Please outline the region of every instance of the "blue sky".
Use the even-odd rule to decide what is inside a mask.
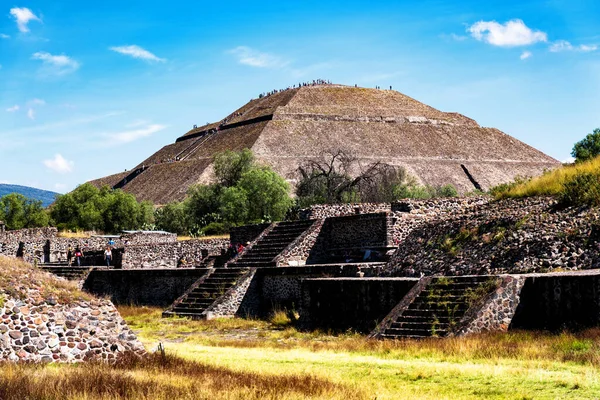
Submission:
[[[109,1],[104,2],[0,0],[0,181],[65,192],[88,180],[129,169],[164,145],[169,144],[193,126],[219,120],[260,93],[317,77],[348,85],[392,87],[440,110],[460,112],[486,126],[496,127],[558,159],[567,160],[573,144],[600,125],[600,2],[589,0],[510,1],[296,1],[280,2],[222,1]]]

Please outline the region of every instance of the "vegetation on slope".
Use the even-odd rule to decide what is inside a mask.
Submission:
[[[39,297],[33,300],[43,302],[51,299],[59,303],[64,304],[79,300],[91,300],[91,296],[79,290],[76,283],[60,279],[49,273],[43,271],[19,259],[0,256],[0,293],[14,298],[23,299],[33,296]]]
[[[514,182],[497,186],[489,191],[498,199],[530,197],[535,196],[557,196],[564,205],[589,205],[596,206],[600,205],[600,156],[590,160],[564,166],[555,170],[549,171],[536,178],[530,179],[516,179]]]

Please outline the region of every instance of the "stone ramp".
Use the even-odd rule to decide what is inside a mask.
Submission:
[[[372,336],[387,339],[410,338],[443,337],[453,333],[460,325],[469,309],[476,306],[478,301],[496,289],[498,284],[498,278],[487,276],[469,276],[467,277],[440,277],[426,278],[412,290],[394,310],[386,318]]]
[[[269,231],[261,237],[234,261],[233,265],[239,267],[272,267],[276,266],[275,258],[282,252],[308,229],[314,224],[315,220],[309,220],[305,221],[300,221],[282,222],[278,223]]]
[[[163,313],[163,317],[179,316],[180,317],[189,317],[193,319],[206,319],[205,311],[216,301],[221,297],[243,277],[248,272],[248,268],[218,268],[201,279],[193,285],[191,289],[173,303],[171,307]]]

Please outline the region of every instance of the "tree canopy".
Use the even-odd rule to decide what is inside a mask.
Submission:
[[[283,219],[293,202],[289,196],[290,188],[288,183],[268,166],[259,165],[250,150],[246,149],[239,152],[227,151],[216,155],[214,159],[214,167],[216,183],[208,185],[196,185],[189,188],[186,200],[179,203],[171,203],[156,212],[156,224],[157,228],[184,234],[201,232],[207,234],[226,232],[232,226]]]
[[[100,189],[87,183],[77,187],[74,191],[58,197],[56,201],[50,210],[50,214],[59,229],[69,229],[98,230],[106,232],[117,232],[128,229],[139,229],[153,221],[153,205],[148,202],[138,202],[133,195],[126,193],[121,190],[113,190],[107,186]]]
[[[575,144],[572,151],[571,155],[575,158],[577,162],[585,161],[594,158],[600,154],[600,128],[595,128],[593,132],[589,134],[583,139]]]
[[[29,199],[21,194],[11,193],[0,198],[0,220],[6,224],[7,229],[11,230],[27,228],[44,227],[49,225],[49,218],[48,214],[42,205],[42,201]]]

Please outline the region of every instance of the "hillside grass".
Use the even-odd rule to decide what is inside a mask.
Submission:
[[[563,197],[569,189],[569,186],[586,184],[587,187],[582,190],[589,189],[589,181],[587,184],[581,180],[581,176],[588,176],[600,178],[600,157],[584,162],[566,165],[556,169],[546,172],[540,176],[532,179],[518,179],[513,182],[508,184],[504,184],[494,187],[490,191],[494,197],[498,199],[531,197],[534,196],[554,196]]]
[[[34,300],[40,302],[52,298],[62,304],[67,304],[77,301],[88,301],[92,299],[92,296],[80,290],[75,282],[64,280],[33,266],[33,265],[16,258],[6,257],[0,256],[0,291],[8,296],[19,299],[35,296]]]

